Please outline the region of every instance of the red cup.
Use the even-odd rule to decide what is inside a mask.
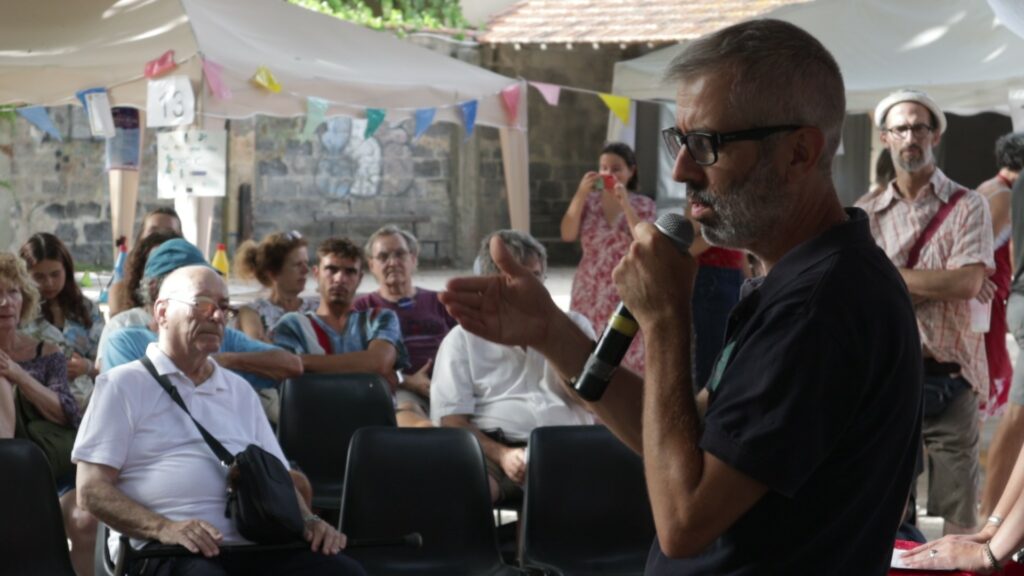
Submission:
[[[613,190],[617,182],[616,178],[610,174],[601,174],[599,180],[595,184],[595,188],[599,190]]]

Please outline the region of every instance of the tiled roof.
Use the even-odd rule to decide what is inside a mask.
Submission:
[[[477,40],[487,43],[656,43],[675,42],[695,38],[749,18],[757,16],[781,6],[806,2],[808,0],[520,0],[494,17]]]

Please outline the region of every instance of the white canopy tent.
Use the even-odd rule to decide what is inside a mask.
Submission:
[[[111,105],[145,108],[148,79],[143,76],[144,64],[174,49],[177,73],[190,76],[203,120],[243,118],[258,114],[289,117],[306,115],[308,96],[328,100],[327,116],[363,116],[367,108],[385,108],[388,122],[412,117],[418,108],[436,108],[435,121],[462,122],[458,103],[478,99],[476,124],[500,128],[512,227],[529,230],[526,84],[436,53],[397,38],[274,0],[34,0],[8,3],[0,23],[0,104],[60,105],[75,102],[76,91],[96,87],[108,88]],[[232,99],[221,100],[209,95],[203,83],[202,58],[222,66],[222,79],[232,92]],[[193,241],[207,249],[211,209],[202,210],[205,198],[192,207],[195,223]],[[522,94],[515,123],[509,123],[501,99],[500,91],[518,82]],[[270,69],[283,88],[277,95],[249,81],[260,65]],[[132,208],[127,227],[134,221],[134,198]]]
[[[1000,23],[986,0],[819,0],[809,3],[786,6],[764,15],[792,22],[810,32],[830,50],[840,64],[847,89],[847,108],[850,113],[869,112],[887,94],[901,87],[923,88],[947,110],[959,114],[971,114],[986,111],[1008,113],[1009,90],[1024,88],[1024,39]],[[656,51],[639,58],[615,64],[613,93],[636,99],[674,100],[674,87],[663,84],[662,77],[670,61],[684,48],[682,44]]]

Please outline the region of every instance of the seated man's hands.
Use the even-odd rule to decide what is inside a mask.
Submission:
[[[521,485],[525,482],[526,466],[525,449],[521,447],[515,448],[506,448],[501,455],[499,464],[506,475],[516,484]]]
[[[158,539],[161,543],[171,545],[181,545],[193,553],[200,553],[206,557],[212,557],[219,554],[219,548],[218,544],[222,539],[222,534],[212,525],[202,520],[168,521],[160,529],[158,533]]]
[[[406,374],[404,380],[404,387],[409,390],[425,398],[430,398],[430,388],[431,382],[429,374],[429,370],[432,365],[433,360],[429,359],[419,370],[411,374]]]
[[[312,552],[321,552],[325,555],[331,555],[336,554],[345,548],[347,541],[347,537],[318,517],[312,516],[307,519],[305,524],[304,537],[310,543]]]

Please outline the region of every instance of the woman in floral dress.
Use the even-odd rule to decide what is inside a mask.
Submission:
[[[585,173],[561,223],[562,240],[570,242],[580,239],[583,255],[573,280],[570,308],[586,316],[597,333],[601,332],[620,301],[611,272],[628,250],[633,240],[632,228],[641,221],[654,221],[656,214],[655,202],[650,198],[637,194],[638,173],[635,154],[627,144],[611,143],[605,146],[599,158],[599,171]],[[638,333],[622,363],[642,375],[644,367],[643,335]],[[613,186],[604,186],[604,176],[614,177]]]

